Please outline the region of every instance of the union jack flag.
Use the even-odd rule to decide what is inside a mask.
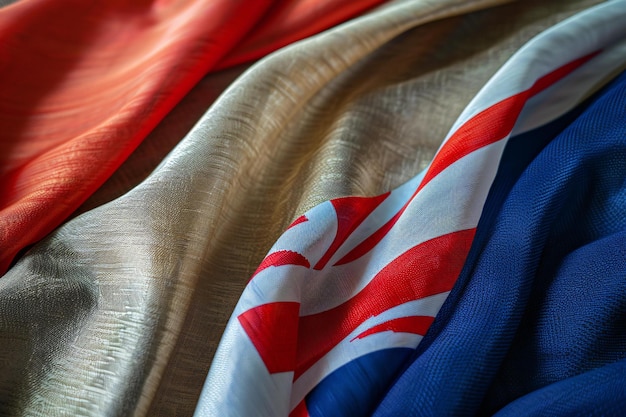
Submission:
[[[270,251],[249,282],[229,322],[197,408],[197,415],[242,416],[295,416],[367,415],[381,399],[388,385],[398,376],[430,327],[464,267],[487,198],[509,139],[546,125],[576,107],[611,78],[626,63],[624,43],[626,32],[626,1],[613,1],[586,11],[539,35],[513,56],[473,100],[458,119],[427,169],[399,188],[376,197],[346,197],[325,202],[296,219]]]

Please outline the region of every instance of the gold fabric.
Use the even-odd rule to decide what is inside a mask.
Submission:
[[[192,415],[218,341],[244,285],[274,241],[295,217],[324,200],[345,195],[375,195],[398,186],[425,167],[459,113],[488,79],[523,43],[544,29],[593,4],[595,0],[530,1],[504,5],[502,1],[405,1],[394,1],[354,21],[273,54],[250,67],[212,104],[218,94],[243,68],[208,76],[147,140],[109,182],[89,200],[75,217],[23,256],[0,281],[0,415],[87,416],[147,415],[151,416]],[[147,179],[138,184],[211,103],[209,110]]]

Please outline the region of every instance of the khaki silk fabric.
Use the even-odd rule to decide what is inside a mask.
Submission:
[[[256,63],[234,82],[148,178],[133,188],[173,143],[170,133],[190,124],[185,111],[168,117],[107,184],[84,205],[86,210],[126,191],[121,197],[74,218],[26,253],[0,281],[0,361],[3,371],[0,381],[0,415],[108,415],[191,416],[219,339],[241,291],[271,245],[294,218],[321,201],[344,195],[375,195],[398,186],[425,167],[459,113],[494,72],[529,38],[596,1],[535,1],[500,6],[498,1],[394,1],[335,29],[286,48]],[[198,114],[214,100],[217,91],[228,82],[228,74],[215,74],[204,80],[181,105]]]

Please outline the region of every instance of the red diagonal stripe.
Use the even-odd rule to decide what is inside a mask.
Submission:
[[[382,195],[374,197],[350,197],[338,198],[331,201],[337,216],[337,230],[336,235],[332,243],[326,252],[315,265],[314,269],[319,270],[323,268],[335,253],[355,229],[388,197],[390,193],[388,192]]]
[[[263,270],[271,266],[293,265],[297,265],[307,267],[305,268],[310,268],[310,264],[307,258],[301,254],[294,251],[286,250],[280,250],[270,254],[264,259],[251,278],[251,279]]]
[[[399,212],[384,225],[354,248],[335,263],[335,266],[342,265],[353,261],[363,256],[379,243],[395,224],[406,208],[406,203]]]
[[[460,272],[471,244],[475,229],[471,229],[452,233],[429,240],[410,249],[391,262],[373,278],[367,286],[351,299],[333,309],[300,318],[298,337],[296,366],[294,379],[296,379],[342,340],[359,325],[366,320],[400,304],[448,291],[452,288]]]
[[[287,230],[297,225],[308,221],[308,218],[304,215],[302,215],[292,222],[290,226],[287,229]]]
[[[351,340],[361,339],[374,334],[386,331],[417,334],[423,336],[426,332],[434,320],[434,317],[428,316],[409,316],[407,317],[400,317],[380,324],[372,327],[361,333]]]
[[[293,371],[295,363],[296,346],[298,327],[299,303],[293,302],[277,302],[258,306],[245,312],[238,316],[239,322],[254,345],[270,373]]]
[[[449,139],[439,151],[428,170],[417,191],[421,190],[425,185],[446,168],[461,158],[478,149],[498,141],[510,134],[525,104],[528,99],[549,87],[569,74],[599,53],[599,50],[562,66],[537,80],[530,88],[501,101],[477,114],[461,126]]]

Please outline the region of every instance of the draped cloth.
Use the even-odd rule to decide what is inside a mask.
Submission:
[[[0,274],[5,271],[15,255],[24,247],[42,238],[65,219],[110,176],[164,116],[208,71],[250,61],[286,44],[315,33],[381,2],[380,0],[310,2],[306,0],[235,2],[229,0],[197,1],[193,0],[167,1],[142,0],[93,3],[78,1],[31,0],[16,3],[0,11],[0,31],[4,40],[0,49],[2,78],[0,89],[0,193]]]
[[[3,371],[0,381],[0,415],[192,415],[223,330],[248,280],[286,228],[310,209],[327,200],[352,195],[377,196],[400,186],[425,168],[467,104],[506,61],[533,36],[598,2],[583,0],[500,5],[500,1],[393,1],[334,29],[278,51],[248,68],[238,67],[207,76],[187,95],[193,81],[181,89],[175,67],[158,70],[179,93],[176,100],[166,93],[155,95],[165,103],[157,118],[150,109],[144,109],[153,126],[184,96],[181,103],[149,134],[148,122],[135,113],[122,126],[141,131],[116,157],[91,159],[94,171],[107,167],[97,181],[91,175],[69,176],[73,184],[45,191],[49,209],[64,206],[65,217],[84,202],[78,215],[54,231],[23,255],[0,280],[0,359]],[[409,392],[399,382],[385,387],[390,404]],[[28,5],[49,4],[41,0],[30,0],[0,10],[8,12]],[[485,405],[487,411],[495,410],[511,397],[498,393],[499,402]],[[39,239],[62,221],[62,216],[41,228]],[[140,77],[127,80],[134,88],[153,81]],[[145,137],[136,152],[122,165],[123,158]],[[37,131],[33,124],[22,124],[18,132]],[[19,249],[37,238],[18,243],[5,265]],[[81,103],[76,112],[91,114]],[[85,201],[108,176],[109,181]],[[350,291],[340,285],[327,289],[339,291]],[[208,67],[195,73],[197,82]],[[32,221],[26,231],[41,226]],[[224,367],[226,362],[216,361],[213,367]],[[419,361],[405,363],[418,369]],[[74,181],[91,184],[78,188]],[[244,62],[233,58],[228,65]],[[195,20],[195,12],[184,15]],[[170,3],[156,2],[167,9]]]

